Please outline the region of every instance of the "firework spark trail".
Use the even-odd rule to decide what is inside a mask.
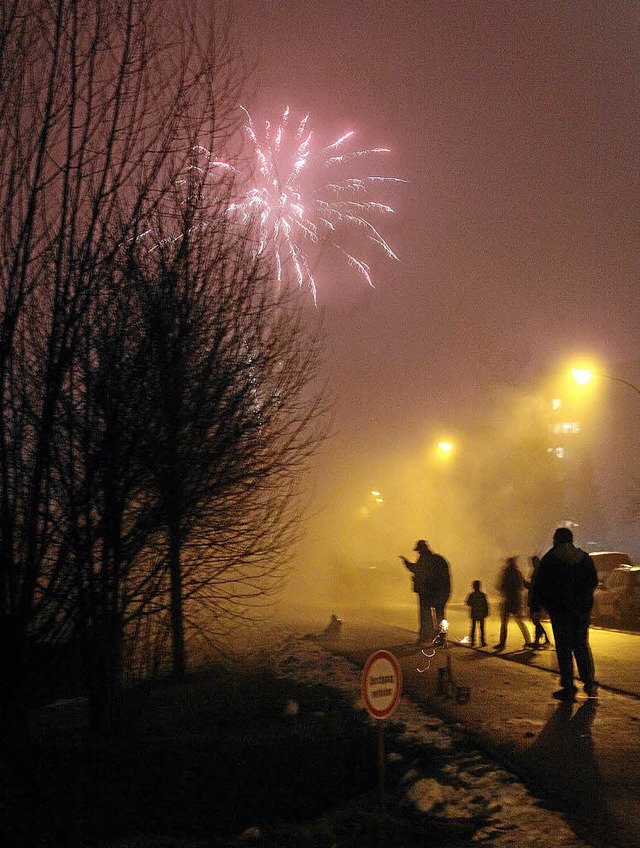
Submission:
[[[251,145],[256,168],[250,178],[243,178],[238,167],[214,157],[213,152],[199,145],[192,149],[203,164],[189,164],[186,172],[196,172],[196,191],[201,192],[205,185],[198,179],[212,176],[215,206],[224,205],[227,216],[256,227],[256,254],[260,255],[271,248],[278,284],[291,272],[300,288],[307,285],[316,304],[317,290],[309,248],[315,249],[313,263],[317,265],[327,247],[338,254],[373,288],[370,266],[338,240],[350,234],[360,235],[372,242],[389,258],[397,260],[397,256],[370,218],[387,216],[395,211],[389,205],[369,198],[370,189],[389,183],[406,183],[404,179],[379,175],[330,179],[328,171],[347,167],[350,163],[372,156],[389,153],[390,149],[381,147],[341,153],[341,148],[355,135],[354,131],[346,132],[314,156],[308,113],[298,124],[294,133],[289,133],[289,110],[287,106],[275,130],[269,121],[265,122],[264,141],[260,140],[251,116],[244,107],[246,133]],[[161,237],[151,228],[137,238],[156,237],[152,250],[181,239],[181,233]],[[234,183],[236,200],[230,203],[216,193],[221,184],[229,187]],[[177,180],[178,185],[188,187],[189,178]],[[206,216],[195,227],[207,228]]]
[[[348,232],[360,233],[380,248],[387,257],[398,260],[395,253],[370,219],[370,215],[383,216],[394,212],[389,205],[365,198],[371,187],[387,183],[405,183],[402,179],[377,175],[362,177],[351,177],[325,182],[320,179],[330,169],[343,166],[360,159],[390,152],[388,148],[376,148],[344,152],[338,152],[355,134],[349,130],[314,156],[312,145],[313,132],[307,129],[309,114],[302,118],[293,134],[288,132],[290,114],[287,106],[276,128],[267,121],[265,125],[264,140],[260,139],[248,110],[243,109],[246,116],[245,130],[251,144],[256,166],[252,181],[240,190],[240,198],[229,206],[228,213],[241,216],[243,221],[257,219],[259,255],[269,246],[273,247],[278,283],[290,268],[299,286],[308,285],[315,303],[317,296],[316,284],[307,245],[318,247],[316,262],[325,246],[335,250],[373,287],[370,267],[337,239]],[[224,162],[210,162],[211,166],[226,167]]]

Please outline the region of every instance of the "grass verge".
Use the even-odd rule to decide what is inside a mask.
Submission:
[[[275,677],[265,670],[210,670],[193,675],[183,685],[170,684],[128,695],[122,734],[109,740],[88,737],[80,703],[39,713],[30,746],[2,759],[0,826],[6,836],[4,844],[15,846],[55,846],[91,848],[188,848],[222,848],[244,842],[271,848],[331,848],[387,846],[464,845],[463,835],[445,827],[425,838],[424,825],[398,806],[392,780],[387,781],[384,814],[378,793],[377,730],[340,693],[322,686],[304,686]]]

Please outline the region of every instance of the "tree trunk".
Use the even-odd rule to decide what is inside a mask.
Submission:
[[[180,533],[174,521],[169,531],[169,559],[170,581],[170,605],[173,651],[173,674],[176,679],[181,680],[186,676],[186,659],[184,637],[183,602],[181,561],[180,557],[181,547]]]
[[[90,731],[102,735],[112,735],[118,732],[121,723],[122,703],[122,632],[119,614],[109,614],[102,619],[92,631],[88,644],[89,682],[89,701]]]
[[[16,741],[20,739],[24,740],[28,739],[28,729],[26,703],[26,647],[24,631],[17,614],[0,615],[0,672],[2,676],[0,683],[0,740]]]

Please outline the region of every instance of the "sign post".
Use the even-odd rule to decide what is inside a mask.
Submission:
[[[396,657],[390,652],[386,650],[378,650],[368,657],[363,670],[361,682],[361,693],[366,708],[370,715],[379,721],[378,726],[378,771],[379,793],[381,810],[384,814],[384,774],[385,752],[384,735],[385,719],[393,713],[400,699],[402,688],[402,672]]]

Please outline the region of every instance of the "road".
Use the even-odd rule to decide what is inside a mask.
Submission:
[[[638,731],[640,727],[640,688],[636,677],[640,652],[640,634],[592,629],[591,639],[601,691],[597,701],[580,696],[574,705],[558,703],[550,697],[557,686],[555,651],[523,650],[521,633],[511,622],[505,651],[497,655],[490,647],[497,642],[499,623],[497,616],[489,618],[487,633],[488,649],[480,650],[455,643],[467,635],[468,615],[462,603],[447,608],[451,639],[448,651],[455,685],[451,693],[442,693],[440,669],[446,668],[447,651],[438,650],[432,658],[426,658],[415,642],[417,611],[412,605],[364,611],[339,610],[343,623],[342,639],[327,647],[361,666],[372,651],[383,647],[394,652],[402,667],[404,683],[403,695],[423,705],[428,712],[464,727],[470,738],[525,781],[533,793],[565,812],[567,818],[581,836],[599,848],[640,848],[640,759],[638,755]],[[468,689],[469,699],[457,700],[457,686]],[[306,616],[307,630],[312,619]]]
[[[592,627],[590,631],[590,640],[596,668],[596,676],[602,686],[611,691],[624,693],[640,698],[640,633],[635,633]],[[374,621],[382,624],[395,625],[409,634],[417,632],[417,607],[413,602],[402,606],[380,607],[367,611],[360,609],[347,610],[340,614],[345,621],[351,617],[360,621]],[[517,625],[513,619],[509,622],[506,649],[499,656],[504,659],[514,661],[557,674],[557,664],[554,650],[531,651],[523,649],[523,638]],[[469,631],[469,621],[468,610],[463,603],[448,604],[446,611],[449,622],[449,636],[452,641],[459,642],[467,636]],[[499,615],[491,614],[486,622],[487,652],[492,653],[492,648],[498,641],[500,626]],[[543,622],[551,640],[552,632],[549,622]],[[552,677],[548,684],[556,689],[557,679]],[[526,620],[530,633],[533,634],[533,626]],[[497,603],[493,603],[492,609],[497,609]]]

